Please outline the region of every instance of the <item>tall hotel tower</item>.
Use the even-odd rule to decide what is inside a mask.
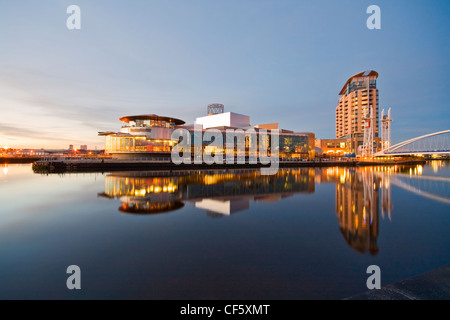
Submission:
[[[352,153],[357,155],[361,155],[364,148],[364,134],[367,141],[370,125],[371,127],[369,138],[373,143],[373,151],[379,149],[380,140],[379,135],[379,93],[376,84],[378,73],[374,70],[357,73],[348,79],[342,88],[340,92],[339,104],[336,108],[336,139],[346,139],[346,149]]]

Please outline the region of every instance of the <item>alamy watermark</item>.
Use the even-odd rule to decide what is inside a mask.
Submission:
[[[66,13],[71,15],[66,19],[66,25],[69,30],[81,30],[81,8],[77,5],[71,5],[67,7]],[[377,5],[371,5],[367,8],[366,13],[371,15],[367,19],[366,24],[367,28],[371,30],[377,29],[377,30],[381,29],[381,8]]]
[[[367,14],[371,14],[368,18],[366,22],[366,25],[369,30],[377,29],[381,29],[381,10],[379,6],[375,5],[371,5],[367,8],[366,12]]]
[[[173,148],[171,154],[171,159],[174,164],[214,164],[258,164],[258,159],[260,164],[271,166],[261,168],[261,175],[272,175],[277,173],[279,168],[279,129],[273,130],[268,134],[267,130],[260,129],[257,133],[255,129],[225,129],[225,142],[224,139],[224,132],[217,129],[208,129],[203,131],[201,125],[194,125],[193,132],[183,128],[175,129],[172,134],[171,139],[179,142]]]
[[[79,266],[75,265],[71,265],[67,267],[66,272],[68,274],[72,274],[67,278],[66,283],[66,285],[69,290],[71,290],[75,289],[80,290],[81,288],[81,270]]]
[[[66,25],[69,30],[80,30],[81,28],[81,10],[79,6],[77,5],[70,5],[69,7],[68,5],[66,12],[67,14],[71,14],[67,19],[66,21]]]
[[[368,278],[366,282],[367,288],[371,290],[374,289],[381,289],[381,271],[379,266],[375,265],[369,265],[366,271],[367,274],[371,274]]]

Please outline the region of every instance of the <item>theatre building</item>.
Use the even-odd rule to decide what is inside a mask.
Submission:
[[[111,154],[115,158],[136,158],[134,159],[144,158],[147,160],[169,160],[172,147],[178,142],[171,140],[172,133],[176,126],[186,123],[179,119],[150,114],[148,115],[139,115],[122,117],[119,120],[126,123],[118,132],[99,132],[99,135],[105,136],[105,153]]]
[[[194,134],[200,132],[204,133],[207,129],[215,129],[222,133],[224,145],[226,140],[225,134],[228,129],[250,130],[255,133],[254,138],[259,139],[261,133],[267,134],[268,146],[268,154],[272,152],[270,143],[272,134],[277,133],[279,137],[278,152],[281,160],[311,159],[315,158],[315,134],[310,132],[302,133],[278,128],[278,123],[251,125],[249,116],[231,112],[224,112],[224,106],[220,104],[213,104],[208,106],[207,116],[196,118],[194,124],[186,125],[184,121],[176,118],[152,114],[128,116],[119,119],[126,124],[117,132],[99,132],[100,136],[105,136],[105,152],[115,158],[142,159],[158,161],[170,161],[172,148],[178,143],[178,139],[172,141],[172,134],[175,129],[183,129],[188,130],[194,142]],[[248,148],[251,143],[251,136],[247,136],[245,141],[246,149],[246,156],[248,156]],[[213,151],[226,155],[225,145]],[[202,140],[203,151],[208,148],[211,141]]]

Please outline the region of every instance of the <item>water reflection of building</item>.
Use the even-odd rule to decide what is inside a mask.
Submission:
[[[390,221],[391,219],[391,212],[393,208],[393,206],[391,202],[391,191],[390,174],[389,173],[385,174],[377,175],[379,176],[381,180],[380,184],[381,200],[381,214],[384,220],[385,214],[386,212]]]
[[[320,182],[336,183],[336,192],[335,211],[338,218],[341,232],[347,242],[351,247],[360,252],[369,252],[375,255],[378,251],[377,239],[379,232],[379,217],[380,205],[379,201],[380,185],[380,178],[376,177],[372,167],[359,168],[337,167],[319,170],[317,180]]]
[[[379,232],[379,179],[374,178],[372,168],[364,168],[364,170],[344,169],[344,179],[339,178],[339,182],[336,186],[336,213],[339,220],[341,233],[351,247],[360,252],[367,251],[375,255],[378,251],[377,239]]]
[[[250,202],[261,201],[278,201],[296,193],[313,193],[315,187],[314,170],[309,168],[303,168],[292,170],[281,170],[274,176],[261,175],[259,171],[253,170],[248,170],[244,171],[238,170],[217,172],[213,174],[203,174],[187,177],[188,182],[183,188],[183,199],[194,202],[196,207],[207,210],[208,216],[215,217],[219,215],[227,215],[249,209]]]
[[[122,203],[118,210],[126,213],[145,214],[153,214],[171,211],[178,209],[184,206],[178,188],[177,177],[160,177],[148,176],[148,173],[114,173],[105,177],[105,192],[98,195],[109,198],[119,198]]]
[[[211,217],[220,217],[224,215],[230,215],[237,212],[242,211],[249,209],[250,198],[228,199],[209,199],[205,198],[195,202],[195,207],[201,209],[207,210],[207,215]]]
[[[119,208],[121,212],[147,214],[167,212],[180,208],[187,202],[192,203],[197,209],[205,210],[208,217],[221,217],[248,210],[251,202],[271,201],[275,202],[298,193],[314,193],[316,183],[332,183],[336,185],[335,198],[335,213],[338,218],[340,231],[348,244],[357,251],[374,254],[378,252],[377,238],[379,234],[380,215],[383,220],[386,214],[391,221],[392,204],[391,199],[391,185],[398,185],[395,179],[411,179],[420,175],[416,181],[423,182],[421,166],[394,166],[356,168],[347,167],[280,169],[276,175],[262,176],[259,170],[240,169],[232,170],[205,170],[176,172],[177,176],[168,176],[171,172],[136,172],[114,173],[105,177],[105,192],[99,196],[121,199],[122,204]],[[167,176],[153,176],[157,174]]]
[[[277,201],[293,194],[302,192],[311,193],[315,191],[314,170],[309,168],[299,168],[301,169],[279,170],[278,174],[270,176],[262,176],[259,170],[234,170],[198,171],[193,174],[186,173],[180,176],[164,177],[155,177],[153,172],[140,172],[114,173],[105,177],[105,192],[98,195],[110,198],[119,198],[122,203],[120,211],[135,213],[159,213],[173,210],[182,206],[184,202],[193,202],[197,208],[207,210],[208,216],[228,215],[240,211],[248,209],[250,201]]]
[[[360,168],[350,167],[338,167],[322,169],[317,169],[316,180],[319,183],[336,183],[336,204],[335,211],[338,218],[341,232],[349,245],[356,250],[360,252],[369,252],[375,255],[379,249],[377,243],[377,239],[379,232],[380,213],[383,220],[386,214],[390,221],[393,207],[391,200],[391,186],[394,181],[392,177],[408,173],[411,175],[421,175],[422,169],[421,165],[415,166],[394,166],[364,167]]]
[[[8,165],[6,162],[5,164],[1,164],[0,167],[3,167],[3,174],[6,175],[8,174]]]

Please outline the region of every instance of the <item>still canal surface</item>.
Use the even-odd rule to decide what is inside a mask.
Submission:
[[[261,176],[258,171],[201,171],[191,174],[171,176],[169,172],[134,172],[51,175],[33,174],[30,165],[3,165],[0,170],[0,299],[220,299],[341,299],[367,290],[367,266],[378,265],[381,270],[381,285],[387,285],[450,263],[450,162],[432,161],[428,165],[355,168],[306,168],[283,170],[272,176]],[[81,268],[81,290],[68,290],[66,268],[75,264]]]

